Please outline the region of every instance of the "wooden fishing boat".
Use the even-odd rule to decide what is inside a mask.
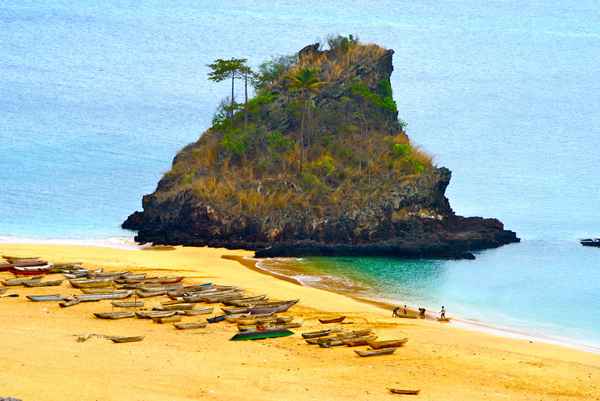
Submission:
[[[85,294],[107,294],[115,292],[115,289],[112,287],[105,287],[101,288],[79,288],[80,291]]]
[[[215,323],[221,322],[225,320],[225,316],[227,315],[220,315],[218,316],[217,316],[209,318],[206,319],[208,323],[214,324]]]
[[[14,264],[8,263],[0,263],[0,272],[5,271],[7,271],[14,267]]]
[[[141,298],[148,298],[153,297],[162,296],[166,294],[166,291],[163,290],[159,291],[142,291],[138,289],[138,290],[135,291],[136,295]]]
[[[7,290],[6,288],[0,287],[0,295],[4,294]]]
[[[252,305],[257,302],[264,301],[268,299],[266,295],[260,295],[258,296],[248,297],[230,300],[224,302],[225,305],[242,307],[244,306],[248,306]]]
[[[30,276],[34,275],[47,274],[52,268],[52,264],[39,265],[31,266],[23,266],[15,263],[14,267],[10,268],[9,271],[16,275],[21,276]]]
[[[103,300],[124,299],[130,297],[134,292],[129,290],[127,291],[116,291],[112,293],[104,294],[86,294],[78,295],[77,298],[82,302],[91,302]]]
[[[67,298],[59,303],[59,306],[63,308],[70,307],[78,304],[82,301],[77,297],[70,297],[72,298]]]
[[[96,317],[100,319],[107,319],[114,320],[127,318],[131,318],[135,317],[135,313],[131,312],[97,312],[92,314]]]
[[[23,282],[24,287],[43,287],[56,286],[60,286],[64,280],[60,279],[62,280],[43,281],[37,280],[28,280]]]
[[[66,297],[62,295],[58,294],[52,294],[48,295],[27,295],[26,297],[30,300],[34,302],[58,302],[63,301]]]
[[[262,316],[258,317],[257,315],[249,315],[249,317],[241,318],[237,320],[238,325],[252,325],[269,323],[273,323],[282,324],[289,323],[293,320],[293,316],[284,316],[286,317],[273,315]]]
[[[359,350],[355,350],[355,353],[362,357],[366,357],[382,355],[386,355],[393,354],[396,350],[396,348],[380,348],[382,349],[374,350],[365,350],[367,351]]]
[[[142,301],[112,301],[111,303],[114,307],[125,308],[139,308],[144,306],[144,302]]]
[[[322,348],[328,348],[337,346],[341,346],[345,345],[343,341],[338,339],[329,339],[331,340],[317,342],[318,346]]]
[[[158,291],[165,291],[165,293],[169,291],[173,291],[182,288],[182,286],[179,282],[174,284],[170,284],[164,285],[160,284],[154,285],[143,284],[138,286],[137,288],[141,291],[149,292]]]
[[[39,260],[39,257],[35,257],[29,256],[23,257],[7,255],[2,255],[2,258],[12,263],[12,262],[17,261],[35,260]]]
[[[322,330],[310,332],[303,333],[301,334],[304,339],[310,339],[324,337],[334,333],[337,332],[342,331],[339,329],[325,329],[327,330]]]
[[[20,260],[16,260],[8,261],[11,263],[15,265],[15,266],[24,267],[30,267],[43,266],[48,264],[48,261],[43,260],[39,259],[22,259]]]
[[[195,304],[191,303],[182,303],[178,304],[168,305],[164,305],[158,306],[153,308],[153,310],[172,311],[177,311],[190,310],[194,308]]]
[[[271,322],[266,324],[246,325],[238,325],[238,329],[240,332],[253,331],[260,331],[266,329],[290,329],[302,327],[302,323],[298,322],[283,323]]]
[[[373,349],[390,348],[397,348],[403,346],[408,340],[408,338],[401,338],[403,339],[391,340],[378,341],[372,340],[374,341],[368,341],[367,344],[368,345]]]
[[[104,279],[70,279],[69,281],[71,285],[75,288],[102,288],[111,287],[114,285],[114,281],[110,279],[102,278]]]
[[[152,318],[152,320],[156,323],[162,324],[167,323],[172,323],[179,322],[181,321],[181,317],[176,315],[174,316],[164,317],[160,317]]]
[[[412,319],[416,319],[420,316],[418,314],[412,311],[408,311],[406,314],[402,313],[401,312],[400,314],[393,316],[397,318]]]
[[[289,336],[295,334],[291,331],[286,329],[273,329],[275,330],[253,331],[238,333],[231,338],[230,341],[255,340],[273,338]]]
[[[183,276],[177,276],[173,277],[162,277],[146,278],[143,283],[155,283],[164,284],[177,283],[182,281],[183,280]]]
[[[84,278],[88,277],[89,273],[88,271],[75,271],[77,272],[63,273],[63,276],[67,279],[77,279]]]
[[[176,311],[136,311],[135,314],[137,318],[144,319],[150,319],[162,317],[171,317],[176,315]]]
[[[222,307],[221,310],[226,314],[249,314],[248,309],[247,307]]]
[[[23,285],[24,282],[29,281],[40,281],[42,278],[42,276],[33,276],[35,277],[27,278],[16,278],[4,280],[3,279],[2,284],[5,286],[19,286]]]
[[[363,346],[367,345],[369,341],[373,341],[377,339],[377,335],[369,335],[367,336],[359,337],[348,339],[342,340],[345,345],[351,347],[359,346]]]
[[[94,273],[92,276],[97,279],[105,278],[106,279],[110,279],[114,280],[123,276],[127,274],[129,272],[121,271],[119,272],[102,272]]]
[[[183,330],[194,329],[204,328],[207,326],[207,322],[191,322],[189,323],[174,323],[175,328],[179,330]]]
[[[176,311],[179,313],[177,314],[182,314],[186,316],[196,316],[201,315],[210,314],[213,312],[213,308],[197,308],[199,309],[195,309],[180,311]]]
[[[325,324],[336,323],[340,323],[345,320],[346,316],[339,316],[339,317],[323,319],[318,319],[320,323]]]
[[[286,311],[300,301],[298,300],[289,300],[291,301],[286,301],[278,305],[270,306],[257,306],[248,308],[248,312],[254,315],[254,314],[277,313],[284,312]]]
[[[406,395],[418,395],[420,391],[419,389],[405,389],[390,388],[388,389],[391,393],[395,394]]]
[[[138,342],[143,340],[145,336],[112,336],[108,338],[115,343],[121,343]]]
[[[446,317],[442,318],[440,317],[436,319],[439,322],[444,323],[448,323],[452,320],[451,319],[450,317]]]
[[[370,329],[360,329],[362,330],[346,331],[341,331],[335,334],[335,336],[339,338],[346,339],[357,337],[361,337],[366,336],[372,334],[372,330]]]

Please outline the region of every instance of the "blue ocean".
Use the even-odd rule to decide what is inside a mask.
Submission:
[[[577,238],[600,235],[600,14],[596,1],[525,2],[509,1],[339,1],[219,1],[29,1],[0,0],[0,236],[6,240],[43,239],[101,240],[132,236],[118,227],[131,211],[141,208],[141,195],[152,191],[178,149],[195,140],[208,127],[218,102],[227,95],[227,86],[206,81],[207,64],[216,58],[245,57],[255,66],[273,56],[291,53],[330,34],[352,34],[395,50],[393,82],[394,97],[412,140],[435,156],[436,163],[454,171],[448,195],[457,214],[497,217],[522,238],[522,243],[478,253],[476,261],[413,261],[353,258],[307,259],[295,264],[298,274],[314,277],[325,275],[358,283],[372,296],[438,309],[443,303],[453,315],[588,345],[600,344],[600,250],[580,247]]]

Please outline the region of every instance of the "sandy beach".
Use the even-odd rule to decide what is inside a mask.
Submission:
[[[229,338],[237,331],[233,324],[218,323],[196,331],[177,331],[173,327],[136,319],[106,321],[93,318],[92,312],[111,311],[111,302],[89,303],[62,310],[56,303],[34,303],[27,300],[24,294],[79,293],[67,285],[47,288],[9,288],[6,294],[17,293],[21,297],[0,299],[0,371],[0,396],[40,401],[137,400],[372,400],[412,399],[435,400],[600,400],[600,355],[543,343],[507,338],[457,328],[432,321],[393,319],[389,310],[335,293],[302,286],[258,272],[230,258],[250,256],[251,252],[203,248],[177,248],[173,250],[136,250],[60,245],[24,244],[0,244],[0,253],[21,256],[37,256],[56,262],[82,262],[85,266],[169,275],[184,275],[187,283],[210,282],[240,286],[255,294],[267,294],[274,299],[301,299],[287,314],[305,322],[292,337],[251,342],[230,342]],[[361,359],[348,346],[324,349],[306,344],[298,333],[323,328],[317,319],[342,314],[355,323],[344,328],[372,328],[381,339],[408,337],[410,341],[392,355]],[[144,342],[117,345],[97,337],[79,343],[76,336],[90,333],[108,335],[145,335]],[[387,387],[421,389],[419,396],[392,395]],[[159,298],[149,298],[146,305],[159,304]],[[10,273],[2,272],[0,278],[13,277]],[[195,316],[184,321],[199,320]]]

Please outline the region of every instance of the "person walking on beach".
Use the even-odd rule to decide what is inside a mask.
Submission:
[[[440,319],[446,319],[446,311],[445,306],[442,306],[440,314]]]
[[[400,316],[399,313],[400,307],[395,307],[393,310],[393,315],[391,316],[395,317],[399,317]]]
[[[404,315],[407,315],[407,305],[404,305],[403,311]]]

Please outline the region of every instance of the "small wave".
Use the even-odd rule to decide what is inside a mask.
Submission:
[[[27,244],[50,245],[64,245],[87,246],[111,248],[132,250],[143,249],[145,246],[138,245],[133,239],[133,237],[116,237],[100,239],[70,239],[66,238],[52,239],[26,238],[20,237],[0,236],[0,244]]]

